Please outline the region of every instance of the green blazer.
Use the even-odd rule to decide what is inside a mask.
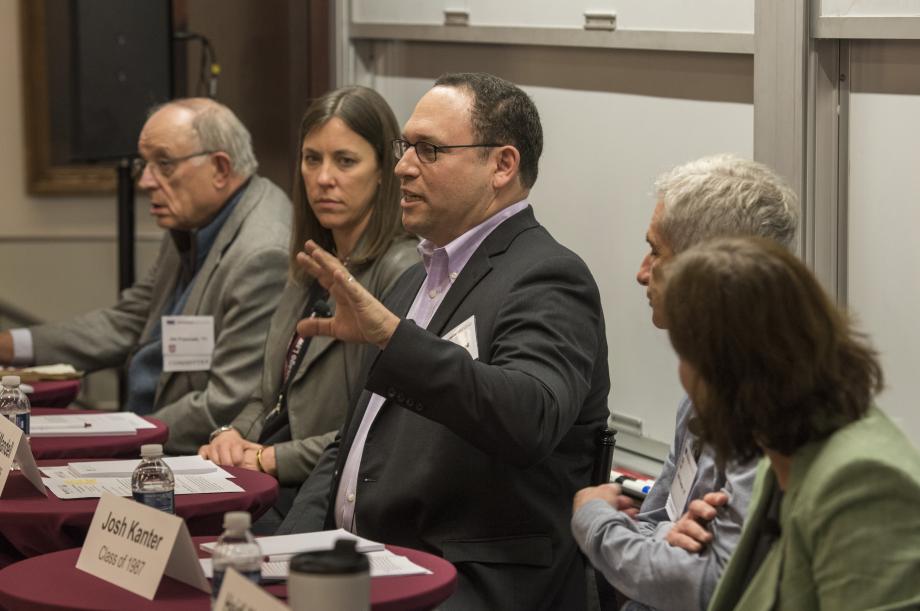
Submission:
[[[718,585],[709,607],[710,611],[775,609],[786,611],[897,609],[920,609],[920,456],[902,432],[879,410],[871,407],[866,417],[837,431],[828,439],[805,446],[794,454],[789,484],[780,504],[780,533],[748,585],[744,584],[752,563],[751,556],[765,525],[767,506],[777,482],[766,458],[761,462],[747,521],[739,543]]]

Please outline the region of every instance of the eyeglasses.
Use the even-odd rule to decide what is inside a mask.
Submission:
[[[160,176],[164,178],[169,178],[175,171],[180,163],[193,158],[212,154],[216,152],[212,150],[204,150],[198,152],[175,158],[163,157],[150,162],[143,158],[139,157],[132,161],[132,175],[135,181],[139,180],[143,173],[148,163],[152,163],[152,170]]]
[[[437,161],[437,155],[439,151],[457,148],[487,148],[503,146],[504,145],[491,143],[458,145],[436,145],[423,141],[412,143],[402,139],[394,139],[392,142],[394,156],[397,160],[401,159],[410,148],[415,148],[418,158],[424,163],[433,163]]]

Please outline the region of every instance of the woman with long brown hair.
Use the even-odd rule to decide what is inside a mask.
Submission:
[[[395,164],[391,142],[399,136],[399,127],[390,107],[376,91],[358,86],[334,90],[315,100],[304,113],[300,129],[300,177],[294,190],[290,277],[271,323],[266,342],[262,383],[238,417],[213,432],[209,445],[202,446],[198,454],[218,462],[267,472],[278,479],[283,491],[276,510],[282,518],[297,491],[344,420],[347,410],[361,389],[359,371],[367,348],[327,338],[304,339],[295,334],[296,321],[307,316],[330,316],[335,308],[334,300],[296,262],[296,255],[310,239],[336,255],[362,285],[380,300],[404,270],[419,260],[415,241],[401,226],[399,183],[393,172]]]

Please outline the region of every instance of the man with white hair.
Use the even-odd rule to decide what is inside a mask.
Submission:
[[[150,214],[170,233],[164,237],[156,260],[146,275],[122,294],[117,304],[73,319],[0,334],[0,362],[21,365],[67,362],[84,371],[128,365],[128,410],[152,415],[168,423],[171,432],[165,449],[171,453],[194,453],[218,425],[233,420],[259,381],[264,335],[286,278],[290,207],[288,197],[270,181],[255,175],[257,164],[248,130],[228,108],[208,98],[174,100],[154,110],[141,131],[135,168],[139,187],[150,195]],[[192,324],[207,353],[198,363],[172,364],[171,354],[183,340],[172,333],[173,327]]]
[[[585,488],[575,495],[572,530],[579,545],[599,572],[629,601],[623,608],[632,611],[647,609],[691,611],[706,608],[719,578],[738,541],[753,484],[756,461],[718,466],[712,449],[702,444],[693,432],[693,409],[688,396],[678,406],[675,438],[661,473],[634,520],[631,500],[614,484]],[[720,236],[752,235],[770,238],[793,250],[799,215],[797,195],[771,170],[762,164],[729,155],[715,155],[684,164],[661,176],[656,183],[658,199],[646,237],[651,250],[642,261],[636,280],[646,288],[655,327],[667,329],[662,297],[653,272],[658,267],[695,244]]]

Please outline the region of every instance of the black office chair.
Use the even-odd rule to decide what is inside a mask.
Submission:
[[[599,431],[597,439],[597,445],[594,466],[591,481],[592,485],[598,485],[609,482],[613,456],[615,448],[617,431],[606,426]]]
[[[614,611],[620,607],[621,600],[616,591],[606,580],[602,574],[587,562],[586,580],[588,591],[588,608],[592,610],[598,609],[602,611]],[[598,433],[596,440],[597,445],[591,480],[591,485],[597,485],[609,483],[613,456],[616,443],[616,430],[604,426]]]

